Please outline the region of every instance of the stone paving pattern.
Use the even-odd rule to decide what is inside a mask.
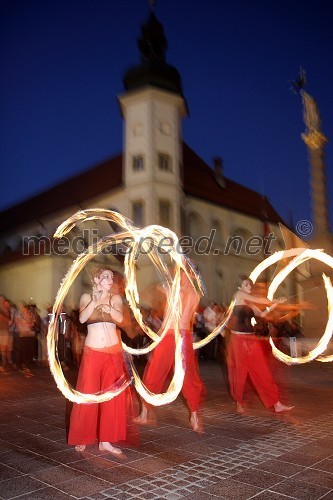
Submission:
[[[12,371],[0,375],[0,499],[16,498],[36,500],[49,499],[59,500],[73,498],[96,499],[193,499],[202,500],[218,498],[229,499],[285,500],[290,499],[314,500],[318,499],[333,500],[333,365],[316,362],[302,366],[288,367],[276,364],[276,376],[282,389],[282,402],[295,404],[296,408],[289,414],[277,415],[265,409],[252,391],[246,391],[248,408],[246,415],[238,415],[226,387],[225,366],[213,361],[200,362],[201,374],[207,388],[207,398],[202,414],[205,431],[201,434],[194,433],[189,427],[187,410],[180,397],[171,405],[157,409],[157,425],[141,427],[139,445],[132,449],[124,449],[125,457],[119,458],[105,452],[100,452],[97,446],[89,446],[85,453],[78,453],[66,444],[66,427],[71,406],[58,390],[47,368],[33,369],[34,377],[27,379],[20,373]]]

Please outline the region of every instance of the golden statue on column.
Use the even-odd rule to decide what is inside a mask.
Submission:
[[[318,106],[315,100],[304,89],[306,82],[306,77],[305,72],[301,67],[299,78],[293,82],[293,89],[301,95],[303,104],[303,114],[306,130],[301,136],[308,148],[311,172],[311,191],[312,213],[315,236],[322,236],[329,233],[328,202],[326,183],[326,168],[324,158],[324,149],[327,139],[321,130],[321,123]]]
[[[310,166],[310,176],[312,219],[314,231],[307,243],[313,248],[321,248],[332,256],[333,238],[329,230],[328,200],[326,174],[326,168],[324,156],[324,149],[327,139],[321,129],[321,121],[318,107],[316,101],[304,89],[306,82],[305,72],[301,67],[299,78],[293,84],[293,90],[302,96],[303,116],[306,129],[301,136],[307,147]],[[303,289],[303,297],[306,293],[306,300],[313,304],[314,308],[311,313],[304,316],[302,322],[304,335],[310,339],[316,338],[325,327],[326,316],[324,312],[327,304],[327,298],[321,282],[323,272],[333,280],[332,272],[328,267],[311,259],[308,270],[300,284]]]

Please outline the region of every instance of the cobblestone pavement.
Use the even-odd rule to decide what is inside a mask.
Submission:
[[[295,404],[295,409],[290,414],[278,415],[264,409],[252,391],[247,391],[247,411],[245,415],[237,415],[225,384],[225,369],[217,362],[201,362],[201,374],[207,388],[207,398],[202,414],[205,431],[201,434],[194,433],[189,427],[187,410],[180,398],[170,405],[157,410],[157,426],[140,428],[140,439],[138,447],[124,450],[125,457],[119,459],[90,445],[85,453],[78,453],[66,444],[66,422],[71,407],[58,390],[47,368],[33,369],[34,377],[27,379],[17,372],[0,373],[0,497],[5,500],[14,498],[39,500],[46,499],[59,500],[71,498],[98,499],[212,499],[216,498],[269,500],[295,498],[304,500],[333,499],[333,365],[314,362],[308,365],[291,367],[276,365],[275,375],[281,388],[281,398],[283,402]]]

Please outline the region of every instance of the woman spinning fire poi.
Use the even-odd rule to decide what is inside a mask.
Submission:
[[[113,281],[113,272],[109,267],[101,266],[92,273],[94,286],[92,295],[86,293],[81,296],[79,318],[81,323],[86,323],[88,331],[78,377],[77,389],[84,393],[94,393],[108,391],[111,386],[123,383],[128,377],[123,358],[121,342],[117,332],[116,323],[120,323],[123,318],[121,295],[111,293]],[[115,454],[122,454],[121,450],[112,444],[126,440],[127,434],[126,414],[131,390],[127,388],[117,396],[109,401],[98,404],[74,404],[71,416],[68,443],[75,446],[76,451],[84,451],[87,444],[94,444],[98,439],[99,449]]]

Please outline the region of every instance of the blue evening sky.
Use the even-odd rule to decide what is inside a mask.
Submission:
[[[157,17],[164,26],[169,45],[166,60],[180,71],[190,114],[183,124],[183,139],[210,165],[212,156],[219,155],[224,159],[224,171],[226,176],[266,195],[283,218],[289,223],[292,212],[295,225],[300,220],[311,220],[309,176],[309,168],[306,147],[299,136],[304,130],[301,97],[290,90],[292,80],[297,77],[300,65],[306,69],[308,82],[306,89],[316,100],[320,109],[324,132],[330,141],[326,146],[327,178],[332,226],[333,202],[333,63],[333,3],[328,0],[237,0],[229,1],[157,0],[155,10]],[[142,0],[2,0],[0,15],[1,59],[2,63],[0,131],[1,135],[0,156],[2,171],[0,210],[19,202],[114,155],[122,149],[122,122],[116,98],[123,90],[122,77],[129,67],[140,62],[136,43],[141,25],[149,16],[149,1]]]

